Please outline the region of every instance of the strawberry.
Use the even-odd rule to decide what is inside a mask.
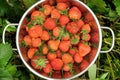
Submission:
[[[64,64],[63,69],[63,71],[68,71],[72,70],[72,64],[71,63],[69,64]]]
[[[33,56],[33,58],[31,60],[31,66],[35,69],[41,69],[46,66],[46,62],[47,64],[48,62],[46,58],[44,58],[37,56]]]
[[[57,50],[56,52],[57,58],[61,58],[62,56],[61,52],[59,51],[61,50]]]
[[[48,42],[48,46],[51,47],[49,48],[56,51],[58,49],[60,42],[60,40],[49,40]]]
[[[73,59],[71,55],[67,53],[66,53],[62,55],[62,60],[64,64],[72,63]]]
[[[25,44],[30,46],[32,41],[30,36],[28,35],[26,35],[23,39],[25,43]]]
[[[71,55],[75,55],[76,54],[76,50],[73,48],[72,47],[69,51],[69,52]]]
[[[51,65],[49,64],[51,63],[47,63],[45,67],[44,66],[43,71],[46,73],[50,73],[52,69]]]
[[[32,12],[31,17],[32,20],[36,20],[36,19],[41,17],[43,22],[45,19],[45,14],[40,11],[36,10]]]
[[[53,9],[51,13],[51,18],[59,19],[61,15],[60,14],[58,10],[57,9]]]
[[[44,5],[43,8],[44,6],[44,14],[46,15],[50,15],[52,10],[52,6],[48,5]]]
[[[73,34],[76,34],[79,30],[79,28],[76,22],[71,22],[67,24],[66,29],[67,31]]]
[[[65,3],[57,3],[56,9],[57,8],[59,10],[65,10],[67,8],[67,4]]]
[[[90,22],[89,23],[91,27],[92,32],[98,32],[98,28],[97,24],[94,20]]]
[[[89,54],[90,50],[91,52],[91,47],[89,45],[82,42],[80,42],[78,46],[79,54],[82,56],[87,56],[85,55]]]
[[[31,60],[31,66],[35,69],[40,69],[40,66],[37,65],[35,61],[39,59],[39,57],[37,56],[33,56],[33,58]]]
[[[71,39],[70,38],[71,44],[75,45],[79,43],[80,38],[79,35],[73,35]]]
[[[94,20],[94,19],[91,13],[87,11],[84,15],[84,22],[87,23],[88,23]]]
[[[90,42],[93,43],[98,44],[99,42],[99,33],[97,32],[93,32],[92,34],[91,32],[91,37]]]
[[[49,31],[44,30],[42,33],[41,38],[41,40],[45,40],[45,41],[49,40],[50,36],[48,32]]]
[[[67,16],[63,15],[61,15],[59,21],[59,22],[61,26],[65,26],[70,20]]]
[[[79,28],[80,30],[84,24],[84,21],[83,20],[79,20],[78,19],[77,24]]]
[[[60,59],[57,58],[51,61],[51,65],[54,70],[61,70],[61,69],[63,65],[63,61]]]
[[[57,71],[55,70],[52,75],[52,78],[58,78],[58,79],[62,78],[61,72],[59,71]]]
[[[53,30],[53,36],[58,37],[59,37],[61,30],[61,28],[59,27],[55,27]]]
[[[80,65],[79,67],[81,71],[85,69],[89,66],[89,64],[87,60],[83,60]]]
[[[34,25],[36,26],[32,26],[28,31],[28,33],[30,37],[35,38],[40,37],[42,34],[42,27],[39,25]]]
[[[76,63],[80,63],[83,59],[83,57],[78,53],[77,52],[74,56],[74,60]]]
[[[65,71],[63,77],[66,78],[68,78],[72,76],[72,75],[68,70],[66,73]]]
[[[92,62],[93,61],[95,56],[96,56],[98,49],[99,48],[92,47],[92,48],[89,54],[89,62]]]
[[[82,14],[80,10],[76,7],[75,6],[73,7],[69,10],[69,14],[68,14],[70,18],[71,19],[75,19],[79,20],[81,18]]]
[[[63,52],[67,52],[69,49],[70,45],[70,41],[61,41],[59,47],[59,49]]]
[[[89,41],[91,37],[90,34],[82,34],[81,39],[87,42]]]
[[[52,53],[50,51],[47,55],[48,60],[51,60],[49,61],[56,59],[57,56],[56,53]]]
[[[84,34],[90,33],[91,32],[91,28],[89,24],[84,24],[82,27],[81,32]]]
[[[39,38],[32,38],[32,46],[35,47],[39,47],[41,44],[41,39]]]
[[[55,23],[54,19],[50,18],[47,18],[43,25],[44,25],[44,26],[47,30],[51,30],[56,27],[56,23]]]
[[[42,54],[46,54],[45,55],[47,54],[49,49],[48,49],[47,45],[44,45],[42,49]]]
[[[64,41],[68,41],[70,38],[70,37],[69,33],[67,33],[63,36],[62,37],[63,42]]]
[[[37,50],[36,48],[30,48],[27,53],[29,59],[33,59],[32,58]]]

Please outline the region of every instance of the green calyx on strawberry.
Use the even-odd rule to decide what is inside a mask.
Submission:
[[[32,60],[35,62],[36,66],[36,67],[40,66],[40,70],[41,69],[46,66],[47,62],[48,63],[47,59],[43,58],[40,58],[36,60]]]
[[[75,35],[71,38],[70,42],[71,40],[71,44],[78,44],[80,39],[79,35]]]

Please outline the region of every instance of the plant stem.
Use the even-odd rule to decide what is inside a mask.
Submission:
[[[112,78],[112,80],[115,80],[115,77],[113,69],[111,62],[111,60],[109,54],[107,52],[107,57],[109,64],[111,72]]]

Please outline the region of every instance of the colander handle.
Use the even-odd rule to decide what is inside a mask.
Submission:
[[[101,29],[105,29],[110,30],[110,31],[112,35],[112,44],[110,49],[105,51],[100,51],[100,53],[106,53],[110,52],[113,48],[115,43],[115,36],[113,30],[110,28],[105,26],[101,26]]]
[[[6,25],[3,31],[2,36],[2,41],[4,45],[5,43],[5,35],[6,29],[10,26],[18,26],[18,23],[14,23]],[[16,48],[12,48],[12,50],[17,51],[17,49]]]

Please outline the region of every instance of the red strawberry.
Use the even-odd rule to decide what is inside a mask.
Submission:
[[[88,67],[89,65],[88,61],[87,60],[83,60],[80,65],[79,67],[81,71]]]
[[[81,38],[83,38],[81,39],[87,42],[89,41],[91,37],[90,34],[82,34]]]
[[[73,59],[71,55],[67,53],[66,53],[62,55],[62,60],[64,64],[72,63],[73,61]]]
[[[65,3],[58,3],[56,7],[58,10],[65,10],[67,8],[67,4]]]
[[[91,32],[91,28],[89,24],[85,24],[83,25],[81,30],[83,34],[86,34]]]
[[[74,60],[76,63],[80,63],[83,59],[83,57],[78,53],[77,52],[74,56]]]
[[[38,66],[35,61],[36,60],[40,59],[39,58],[38,56],[34,56],[31,60],[31,66],[35,69],[40,69],[40,65]]]
[[[42,17],[42,20],[45,20],[45,17],[44,13],[41,12],[37,10],[35,11],[33,11],[31,15],[31,19],[33,20],[37,20],[35,19]]]
[[[88,23],[94,20],[94,19],[91,13],[90,12],[86,12],[84,15],[84,22],[87,23]]]
[[[33,59],[32,58],[37,50],[36,48],[32,48],[28,49],[28,50],[27,54],[29,59]]]
[[[79,20],[78,19],[77,24],[79,28],[80,30],[81,28],[84,24],[83,20]]]
[[[90,41],[91,43],[95,43],[98,44],[99,42],[99,33],[97,32],[93,32],[92,34],[91,32],[91,37]]]
[[[69,49],[70,45],[70,41],[61,41],[59,45],[59,49],[63,52],[67,52]]]
[[[77,20],[81,18],[82,14],[80,10],[76,7],[72,7],[69,11],[69,14],[68,14],[71,20],[72,19],[77,19]]]
[[[46,63],[48,63],[47,59],[42,57],[37,56],[33,56],[33,58],[31,60],[31,64],[34,69],[41,69],[46,66]]]
[[[48,5],[44,5],[43,8],[44,6],[44,14],[46,15],[50,15],[52,10],[52,6]]]
[[[60,25],[63,26],[67,24],[70,20],[67,16],[63,15],[62,14],[59,20]]]
[[[53,36],[58,37],[59,37],[61,30],[61,28],[59,27],[55,27],[53,30]]]
[[[61,58],[62,56],[61,52],[59,51],[61,50],[57,50],[56,53],[58,58]]]
[[[39,47],[41,44],[41,39],[39,38],[32,38],[32,46],[35,47]]]
[[[67,24],[66,29],[67,31],[73,34],[76,34],[79,30],[79,28],[76,22],[71,22]]]
[[[91,52],[89,54],[89,62],[92,62],[93,61],[95,56],[96,56],[98,49],[99,48],[92,47]]]
[[[76,53],[76,49],[72,48],[69,50],[69,52],[71,55],[75,55]]]
[[[51,60],[49,61],[56,59],[57,56],[56,53],[52,53],[50,51],[47,55],[48,60]]]
[[[59,19],[61,15],[60,14],[58,10],[57,9],[53,9],[51,13],[51,18]]]
[[[68,71],[72,70],[72,64],[70,63],[68,64],[64,64],[63,69],[63,71]]]
[[[45,73],[50,73],[52,69],[51,65],[48,63],[47,63],[45,67],[44,66],[43,70]]]
[[[45,41],[49,40],[50,36],[48,32],[49,31],[44,30],[42,33],[41,40],[45,40]]]
[[[24,40],[25,44],[30,46],[32,41],[30,36],[28,35],[26,35],[23,40]]]
[[[66,78],[68,78],[72,76],[73,75],[69,72],[64,72],[64,73],[63,77]]]
[[[52,75],[52,78],[60,78],[58,79],[62,78],[61,72],[59,71],[54,71]]]
[[[28,32],[29,36],[33,38],[36,38],[41,36],[42,34],[42,27],[40,25],[36,25],[32,27],[28,30]]]
[[[58,49],[60,42],[60,40],[49,40],[48,42],[48,46],[51,47],[49,48],[56,51]]]
[[[67,33],[63,36],[62,37],[63,42],[64,41],[68,41],[70,38],[70,37],[69,33]]]
[[[44,25],[45,28],[49,30],[51,30],[56,27],[56,23],[55,23],[54,19],[50,18],[47,18],[43,25]]]
[[[60,59],[57,58],[51,61],[51,65],[54,70],[61,70],[61,69],[63,65],[63,61]]]
[[[98,32],[98,27],[95,21],[94,20],[89,23],[91,27],[92,32]]]
[[[79,54],[82,56],[87,56],[85,55],[89,54],[90,50],[91,52],[91,47],[89,45],[82,42],[80,42],[78,46]]]

